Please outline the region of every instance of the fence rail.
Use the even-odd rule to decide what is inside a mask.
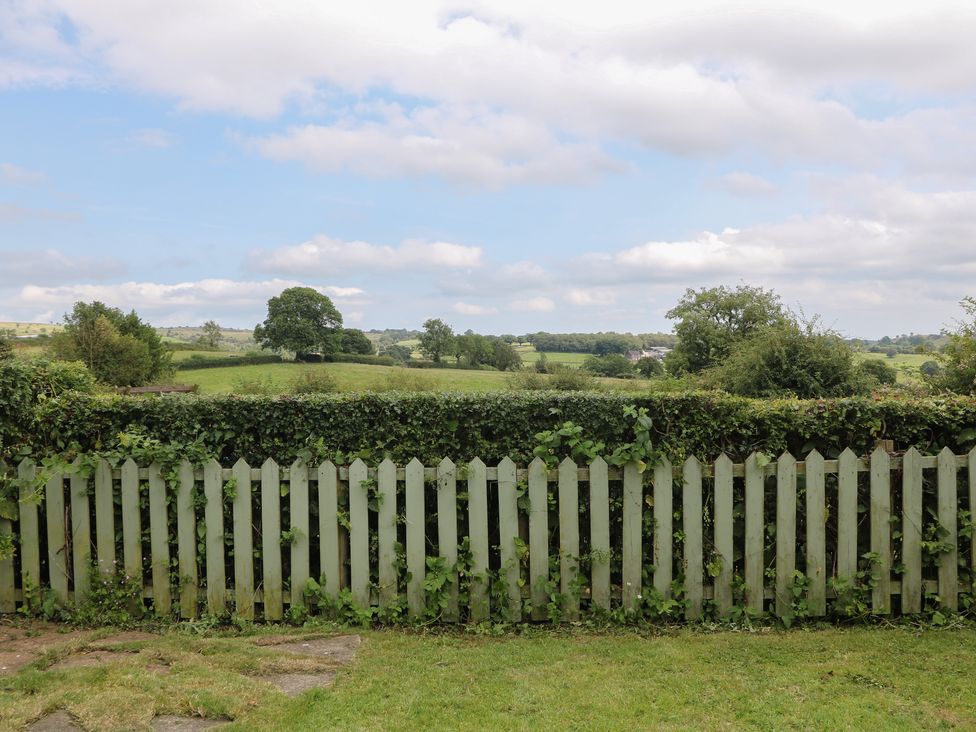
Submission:
[[[848,450],[830,461],[813,451],[802,462],[787,454],[772,462],[757,453],[738,465],[724,455],[706,464],[692,456],[676,467],[665,461],[642,473],[635,464],[611,468],[601,457],[584,467],[568,459],[552,468],[539,459],[520,469],[509,458],[490,468],[478,459],[458,466],[446,458],[436,466],[355,463],[281,466],[269,459],[255,469],[242,460],[229,469],[212,462],[196,468],[185,462],[166,472],[157,464],[141,468],[130,460],[115,469],[102,459],[90,470],[79,460],[71,471],[53,473],[25,459],[15,470],[21,492],[14,520],[0,518],[0,534],[13,534],[17,552],[0,561],[0,613],[10,613],[45,591],[64,603],[84,601],[95,573],[123,572],[138,582],[154,613],[192,618],[203,612],[278,621],[289,607],[307,607],[343,597],[359,608],[404,606],[411,617],[436,616],[445,621],[483,620],[495,615],[513,620],[576,619],[582,610],[646,609],[648,602],[674,600],[686,618],[727,617],[737,608],[782,616],[828,614],[828,600],[860,597],[874,614],[917,613],[927,608],[955,609],[972,592],[976,549],[971,512],[976,503],[976,454],[924,456],[913,449],[898,457],[879,449],[864,458]],[[321,581],[320,596],[312,600],[307,591],[309,578]]]

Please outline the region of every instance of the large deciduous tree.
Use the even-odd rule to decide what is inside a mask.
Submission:
[[[356,329],[343,329],[340,336],[341,342],[341,352],[346,354],[369,355],[375,354],[376,350],[372,341],[362,330]]]
[[[77,302],[71,313],[65,315],[65,329],[52,338],[52,354],[60,360],[82,360],[100,382],[120,386],[140,385],[158,379],[170,370],[170,353],[153,327],[139,318],[134,310],[128,314],[97,301],[90,303]]]
[[[298,360],[302,360],[306,355],[317,352],[327,354],[338,352],[341,346],[342,317],[329,297],[310,287],[295,287],[286,289],[268,301],[268,315],[263,323],[254,329],[254,338],[262,347],[277,351],[286,350],[294,352]]]
[[[424,355],[436,363],[440,363],[443,356],[447,355],[452,352],[455,339],[452,328],[442,320],[432,318],[424,322],[423,326],[424,332],[419,335],[419,348]]]
[[[697,291],[688,289],[677,305],[666,314],[668,318],[677,321],[674,328],[678,341],[666,360],[671,373],[698,372],[719,364],[727,358],[736,344],[743,341],[762,328],[787,323],[789,319],[777,295],[770,290],[743,285],[732,289],[726,287],[704,288]]]

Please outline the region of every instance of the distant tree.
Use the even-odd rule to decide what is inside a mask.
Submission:
[[[534,365],[535,371],[543,374],[550,373],[551,368],[546,353],[540,353]]]
[[[677,321],[674,330],[679,340],[666,359],[670,373],[699,372],[718,364],[728,357],[735,345],[747,339],[758,330],[788,322],[788,317],[775,293],[761,288],[742,285],[733,290],[725,287],[686,291],[677,305],[666,314],[668,318]]]
[[[462,334],[454,337],[453,346],[453,353],[458,363],[462,361],[471,366],[479,366],[490,362],[493,357],[493,349],[491,341],[486,337],[469,330]]]
[[[381,355],[389,356],[401,362],[408,362],[412,357],[412,349],[407,346],[396,344],[385,346],[381,351]]]
[[[55,358],[62,360],[81,360],[100,382],[120,386],[138,385],[158,379],[169,371],[171,354],[154,328],[140,319],[134,310],[127,314],[96,301],[91,303],[76,303],[71,313],[65,315],[65,328],[52,339],[51,351]]]
[[[220,326],[213,320],[208,320],[202,327],[202,334],[201,339],[204,344],[211,348],[217,348],[222,336],[222,331]]]
[[[635,365],[639,374],[646,378],[663,375],[665,371],[664,366],[661,360],[657,358],[645,356],[639,359]]]
[[[938,376],[944,371],[938,362],[934,360],[929,360],[921,364],[919,368],[920,372],[926,377],[930,379]]]
[[[366,355],[373,355],[376,351],[373,342],[360,329],[342,329],[340,337],[341,339],[341,345],[340,349],[342,353]]]
[[[455,337],[450,326],[440,319],[429,319],[423,323],[423,331],[419,337],[419,348],[424,355],[436,363],[440,363],[442,358],[453,351]]]
[[[268,314],[263,324],[257,326],[254,331],[254,338],[262,347],[278,351],[284,349],[294,352],[297,360],[302,360],[305,355],[317,352],[329,354],[338,352],[341,344],[342,317],[329,297],[310,287],[294,287],[286,289],[268,301]]]
[[[626,378],[634,376],[636,370],[634,364],[629,361],[624,355],[615,353],[604,356],[590,356],[586,358],[583,364],[583,369],[593,374],[609,377]]]
[[[518,371],[522,369],[523,362],[520,353],[507,341],[502,338],[492,340],[492,351],[491,364],[500,371]]]
[[[895,358],[898,354],[898,348],[889,348],[885,350],[885,352],[887,358],[891,359]]]
[[[605,356],[611,354],[625,354],[633,344],[626,339],[618,337],[619,338],[602,338],[596,341],[593,348],[593,352],[599,356]]]
[[[880,384],[887,385],[895,384],[897,380],[897,370],[888,364],[880,360],[874,359],[870,359],[861,362],[859,366],[860,370],[875,380]]]

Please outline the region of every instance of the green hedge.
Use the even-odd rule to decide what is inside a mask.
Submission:
[[[846,446],[865,454],[879,438],[893,439],[897,450],[913,445],[930,454],[944,446],[957,450],[969,449],[976,424],[976,399],[964,397],[809,400],[752,400],[705,392],[643,396],[613,393],[500,392],[483,394],[439,393],[373,393],[272,397],[250,396],[167,396],[146,400],[113,396],[69,395],[39,403],[33,424],[7,425],[1,430],[8,453],[12,442],[20,442],[38,452],[61,452],[77,446],[86,451],[111,445],[119,432],[136,429],[165,442],[187,444],[198,441],[227,465],[242,456],[255,464],[269,456],[286,463],[317,442],[319,455],[341,453],[340,460],[357,454],[374,462],[386,454],[398,462],[417,457],[428,464],[445,456],[464,461],[477,456],[491,464],[507,455],[522,463],[530,457],[537,433],[569,420],[583,427],[585,436],[605,442],[609,449],[632,440],[632,421],[623,414],[626,404],[646,408],[653,422],[652,439],[676,458],[690,452],[709,459],[724,451],[739,461],[755,449],[775,454],[787,449],[798,456],[815,447],[830,458]]]
[[[341,354],[329,354],[322,357],[322,362],[349,363],[353,363],[370,365],[391,366],[395,366],[400,365],[400,362],[389,356],[384,356],[361,354]]]
[[[238,356],[230,356],[210,358],[196,355],[175,364],[176,370],[191,370],[207,368],[217,368],[233,366],[280,363],[284,360],[277,354],[245,354]]]

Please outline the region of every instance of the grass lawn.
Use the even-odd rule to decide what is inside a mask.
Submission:
[[[176,372],[174,380],[179,383],[199,384],[200,393],[228,393],[234,390],[235,384],[242,380],[253,381],[269,385],[271,393],[287,392],[291,383],[304,371],[314,372],[323,370],[334,377],[340,391],[388,390],[393,388],[410,391],[461,391],[480,392],[508,389],[510,374],[505,372],[451,369],[414,369],[349,363],[305,364],[283,363],[186,370]],[[639,380],[599,379],[600,383],[610,388],[639,389],[647,383]]]
[[[550,364],[559,364],[568,366],[579,367],[591,354],[586,353],[566,352],[545,352],[547,360]],[[527,365],[534,365],[542,353],[535,350],[534,346],[530,344],[515,346],[515,350],[520,353],[523,363]]]
[[[123,645],[130,653],[97,666],[50,667],[93,641],[74,635],[62,649],[53,648],[13,675],[0,676],[0,729],[20,729],[44,713],[64,707],[90,730],[146,729],[154,713],[234,718],[226,730],[339,730],[734,729],[848,729],[907,730],[976,728],[976,632],[972,629],[914,631],[900,627],[709,633],[686,629],[655,637],[562,631],[488,637],[452,633],[425,635],[407,631],[364,631],[356,659],[340,668],[333,688],[312,690],[290,699],[261,679],[262,674],[300,670],[249,638],[191,634],[184,626],[155,638]]]

